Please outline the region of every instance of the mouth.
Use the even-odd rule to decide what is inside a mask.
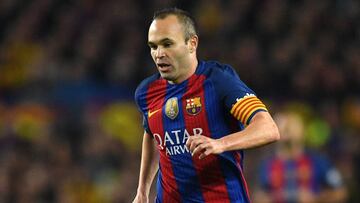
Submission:
[[[167,63],[157,63],[157,68],[158,66],[159,71],[163,72],[167,72],[170,71],[171,64]]]

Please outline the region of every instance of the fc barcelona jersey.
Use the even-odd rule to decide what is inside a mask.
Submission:
[[[210,155],[200,160],[195,156],[191,155],[185,144],[189,136],[204,135],[216,139],[241,130],[246,127],[257,112],[266,110],[264,104],[257,98],[255,93],[242,82],[232,67],[216,62],[200,61],[195,72],[191,77],[179,84],[171,84],[160,76],[160,74],[156,74],[144,80],[138,87],[135,94],[135,98],[138,106],[143,115],[143,125],[148,135],[153,137],[156,141],[159,154],[159,167],[156,202],[191,202],[196,203],[207,202],[211,203],[242,202],[250,202],[247,188],[243,173],[243,151],[230,151],[217,155]]]
[[[317,195],[326,188],[336,189],[343,186],[342,178],[339,172],[331,163],[328,159],[317,153],[308,151],[295,158],[286,160],[275,155],[262,162],[260,169],[260,183],[262,188],[270,194],[272,202],[282,203],[289,202],[298,202],[298,195],[302,189],[303,190],[311,191],[313,194]]]

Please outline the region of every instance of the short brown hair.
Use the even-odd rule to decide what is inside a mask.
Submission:
[[[170,15],[175,15],[178,19],[183,25],[184,30],[184,34],[185,42],[187,42],[192,36],[197,35],[196,27],[195,22],[193,18],[190,14],[190,13],[181,9],[175,8],[166,8],[155,12],[152,20],[161,19],[163,19]]]

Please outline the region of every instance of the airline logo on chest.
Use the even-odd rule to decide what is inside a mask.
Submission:
[[[167,116],[168,117],[173,120],[174,119],[176,118],[179,112],[178,102],[178,98],[177,97],[173,97],[169,99],[168,99],[165,105],[165,113]]]
[[[160,150],[164,150],[165,154],[168,156],[178,155],[188,153],[190,153],[189,149],[187,148],[185,144],[187,140],[188,140],[190,136],[198,136],[203,134],[203,129],[201,128],[192,128],[194,129],[189,129],[189,131],[186,129],[178,129],[169,131],[165,131],[162,135],[162,133],[153,133],[153,137],[154,137],[158,144],[158,149]]]
[[[187,113],[191,115],[195,115],[199,113],[201,110],[202,106],[201,102],[201,98],[199,97],[193,97],[195,98],[186,99],[186,109]]]

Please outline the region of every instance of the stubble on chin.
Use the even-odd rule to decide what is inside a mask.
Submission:
[[[170,82],[170,83],[174,83],[175,79],[175,77],[168,74],[161,74],[160,72],[161,77],[166,80]]]

